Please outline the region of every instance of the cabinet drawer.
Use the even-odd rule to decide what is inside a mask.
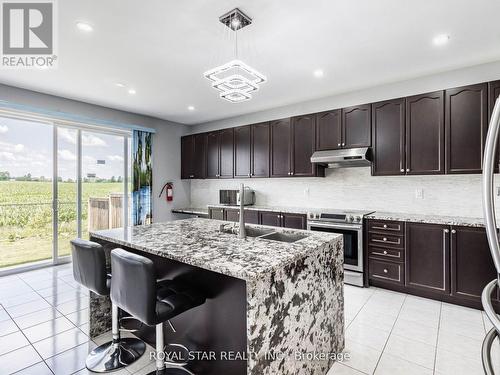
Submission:
[[[381,280],[394,282],[400,284],[404,284],[404,263],[396,263],[381,261],[373,259],[369,259],[369,278],[376,280]]]
[[[369,257],[376,257],[381,258],[387,260],[400,262],[404,261],[404,253],[403,249],[398,249],[386,247],[382,247],[368,246],[368,253]]]
[[[381,221],[369,220],[368,223],[368,231],[373,232],[385,233],[393,235],[404,235],[404,222],[394,221],[384,221],[386,220]]]
[[[380,247],[381,245],[382,247],[403,248],[404,246],[404,237],[397,236],[386,234],[369,233],[368,236],[369,239],[367,244]]]

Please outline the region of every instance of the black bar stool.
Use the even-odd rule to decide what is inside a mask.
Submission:
[[[205,296],[194,288],[180,281],[172,280],[157,281],[155,268],[153,262],[147,258],[118,248],[111,251],[111,262],[113,273],[111,285],[111,299],[114,304],[145,324],[156,327],[156,370],[147,375],[168,373],[167,367],[177,371],[181,370],[186,373],[195,375],[185,367],[186,362],[165,361],[163,323],[168,322],[171,328],[175,331],[170,320],[188,310],[203,304],[206,300]],[[168,344],[174,347],[180,348],[188,352],[188,348],[179,344]]]
[[[104,344],[94,349],[88,356],[86,360],[86,366],[88,370],[101,373],[110,372],[125,367],[129,365],[138,359],[144,354],[146,346],[142,340],[135,338],[121,338],[118,319],[118,307],[112,303],[112,341]],[[75,281],[99,295],[104,296],[110,295],[111,277],[106,270],[106,261],[103,247],[97,243],[80,239],[71,240],[72,252],[73,273]]]

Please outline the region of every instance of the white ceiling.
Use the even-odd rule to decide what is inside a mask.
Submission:
[[[0,70],[0,82],[7,84],[188,124],[194,124],[230,117],[376,85],[500,59],[500,0],[349,0],[254,0],[250,1],[218,0],[169,1],[165,0],[65,0],[58,1],[59,21],[59,65],[57,70]],[[219,99],[217,93],[203,76],[203,72],[233,58],[233,45],[230,31],[217,21],[220,15],[238,6],[254,19],[254,23],[239,33],[240,58],[267,76],[268,80],[249,102],[234,104]],[[447,46],[437,47],[432,44],[432,37],[446,32],[452,36]],[[76,21],[88,21],[95,30],[90,33],[83,33],[75,28]],[[115,86],[115,82],[122,82],[136,89],[136,95],[129,95],[126,90]],[[313,77],[313,70],[324,69],[324,77],[320,79]],[[186,110],[189,105],[195,106],[195,111]]]

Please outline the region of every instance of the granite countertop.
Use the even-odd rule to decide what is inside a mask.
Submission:
[[[327,245],[334,244],[342,239],[342,235],[320,232],[313,232],[255,225],[248,225],[255,228],[269,228],[276,232],[301,233],[309,236],[293,243],[287,243],[255,238],[239,239],[237,235],[220,232],[221,224],[227,227],[237,227],[237,224],[222,221],[194,218],[163,223],[91,232],[91,236],[157,255],[216,272],[248,281],[268,273],[282,268],[298,260],[313,256]]]
[[[390,220],[423,223],[427,223],[459,226],[480,227],[484,227],[484,218],[463,217],[420,214],[385,212],[377,211],[365,217],[369,219]]]
[[[208,209],[209,208],[176,208],[171,210],[172,213],[178,213],[187,214],[204,216],[208,217],[209,214]]]
[[[271,211],[272,212],[294,213],[307,214],[311,210],[310,208],[298,207],[269,206],[253,205],[248,205],[243,208],[246,210]],[[211,208],[220,208],[235,209],[239,209],[239,206],[228,205],[216,204],[210,204],[206,207]],[[316,212],[319,209],[315,209]]]

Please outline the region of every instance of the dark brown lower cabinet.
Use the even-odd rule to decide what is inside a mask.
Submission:
[[[259,212],[256,210],[246,210],[244,211],[245,223],[252,224],[259,224]]]
[[[458,226],[451,229],[451,292],[454,297],[464,298],[479,301],[481,296],[482,291],[485,285],[496,278],[497,274],[489,248],[485,228],[461,227]]]
[[[406,252],[405,256],[406,262],[405,272],[406,286],[418,289],[430,291],[437,293],[450,293],[450,281],[449,277],[450,265],[450,252],[449,239],[450,233],[449,226],[432,224],[416,223],[407,223],[405,236],[406,240]]]
[[[307,227],[307,216],[304,214],[286,213],[282,213],[281,217],[282,225],[283,227],[297,229],[306,229]]]
[[[279,212],[263,211],[259,211],[260,224],[264,225],[275,226],[281,226],[281,213]]]
[[[210,219],[221,220],[225,220],[225,213],[223,208],[210,208],[209,211],[209,217]]]
[[[227,221],[238,222],[239,220],[239,210],[235,209],[225,209],[225,220]]]

